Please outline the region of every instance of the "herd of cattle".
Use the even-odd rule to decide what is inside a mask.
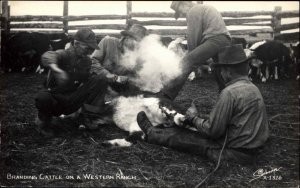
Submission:
[[[32,71],[36,70],[40,63],[40,58],[43,53],[50,50],[65,49],[66,45],[73,41],[72,37],[65,34],[54,34],[50,35],[34,32],[19,32],[12,36],[1,36],[1,56],[0,69],[5,72]],[[249,61],[250,68],[249,77],[253,79],[260,78],[264,83],[269,78],[277,79],[294,75],[300,80],[299,42],[293,45],[286,46],[280,42],[274,40],[270,41],[265,40],[250,45],[244,38],[240,38],[232,37],[232,44],[242,44],[246,52],[251,54],[254,57]],[[180,38],[174,39],[167,37],[162,38],[162,43],[170,49],[182,56],[186,53],[187,49],[186,39]],[[198,75],[205,68],[206,70],[211,71],[208,60],[206,65],[201,66],[198,70]],[[193,76],[188,78],[193,80]]]

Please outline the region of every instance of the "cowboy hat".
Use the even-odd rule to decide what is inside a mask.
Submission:
[[[227,46],[223,48],[222,48],[221,52],[218,53],[218,61],[213,63],[215,65],[233,65],[237,64],[242,63],[251,58],[251,56],[247,56],[241,44],[237,44],[235,45]]]
[[[143,26],[139,24],[133,24],[128,30],[122,31],[121,32],[122,35],[126,36],[130,36],[134,38],[134,39],[138,41],[142,40],[142,38],[146,36],[147,29]]]
[[[75,40],[85,43],[90,47],[94,49],[99,49],[99,47],[98,47],[96,39],[95,34],[90,28],[83,28],[79,29],[76,33],[74,37]]]

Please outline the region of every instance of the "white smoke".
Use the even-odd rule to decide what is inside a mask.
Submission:
[[[132,79],[132,82],[142,90],[145,91],[157,92],[161,90],[163,86],[169,83],[169,81],[181,74],[180,62],[181,58],[176,54],[172,51],[168,50],[160,41],[160,36],[152,34],[147,36],[140,42],[139,47],[132,51],[127,51],[121,59],[121,64],[125,66],[126,68],[135,70],[137,76]]]

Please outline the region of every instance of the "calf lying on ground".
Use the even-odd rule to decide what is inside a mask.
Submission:
[[[158,98],[150,95],[145,95],[141,94],[136,96],[127,97],[121,96],[115,98],[107,104],[107,109],[105,114],[101,115],[97,120],[93,121],[93,129],[104,124],[114,124],[121,129],[128,132],[129,136],[126,138],[122,138],[110,140],[101,143],[105,146],[110,146],[127,147],[132,145],[135,141],[144,139],[144,134],[141,130],[136,121],[137,115],[140,111],[145,111],[147,114],[149,119],[154,126],[160,125],[162,124],[170,126],[185,126],[191,130],[195,130],[187,125],[184,121],[182,122],[185,118],[183,111],[180,107],[176,106],[173,102],[166,99]],[[86,127],[79,127],[83,129]]]
[[[112,118],[113,122],[121,129],[129,132],[129,137],[121,139],[115,139],[104,142],[103,144],[109,146],[130,146],[135,140],[139,140],[144,138],[143,133],[138,125],[136,120],[137,114],[141,111],[145,111],[148,115],[150,122],[155,126],[165,123],[170,126],[182,126],[180,119],[185,117],[178,111],[182,112],[179,107],[175,107],[171,101],[167,101],[159,98],[153,97],[145,97],[142,95],[137,96],[125,98],[126,97],[119,97],[114,100],[111,104],[114,112]]]

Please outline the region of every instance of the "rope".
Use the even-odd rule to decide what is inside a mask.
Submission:
[[[285,122],[277,120],[273,120],[276,118],[282,116],[296,116],[296,114],[278,114],[270,118],[269,119],[270,123],[271,121],[280,123],[284,124],[299,125],[300,123],[300,122]]]
[[[195,186],[195,188],[199,188],[214,172],[219,168],[221,160],[221,157],[227,141],[228,134],[228,130],[227,128],[226,134],[222,148],[220,152],[217,164],[214,170],[207,175],[200,183]]]
[[[293,141],[299,141],[299,128],[300,122],[290,122],[275,120],[275,118],[282,116],[297,116],[297,114],[278,114],[274,116],[270,118],[269,117],[270,129],[270,136],[282,139],[285,139]]]

